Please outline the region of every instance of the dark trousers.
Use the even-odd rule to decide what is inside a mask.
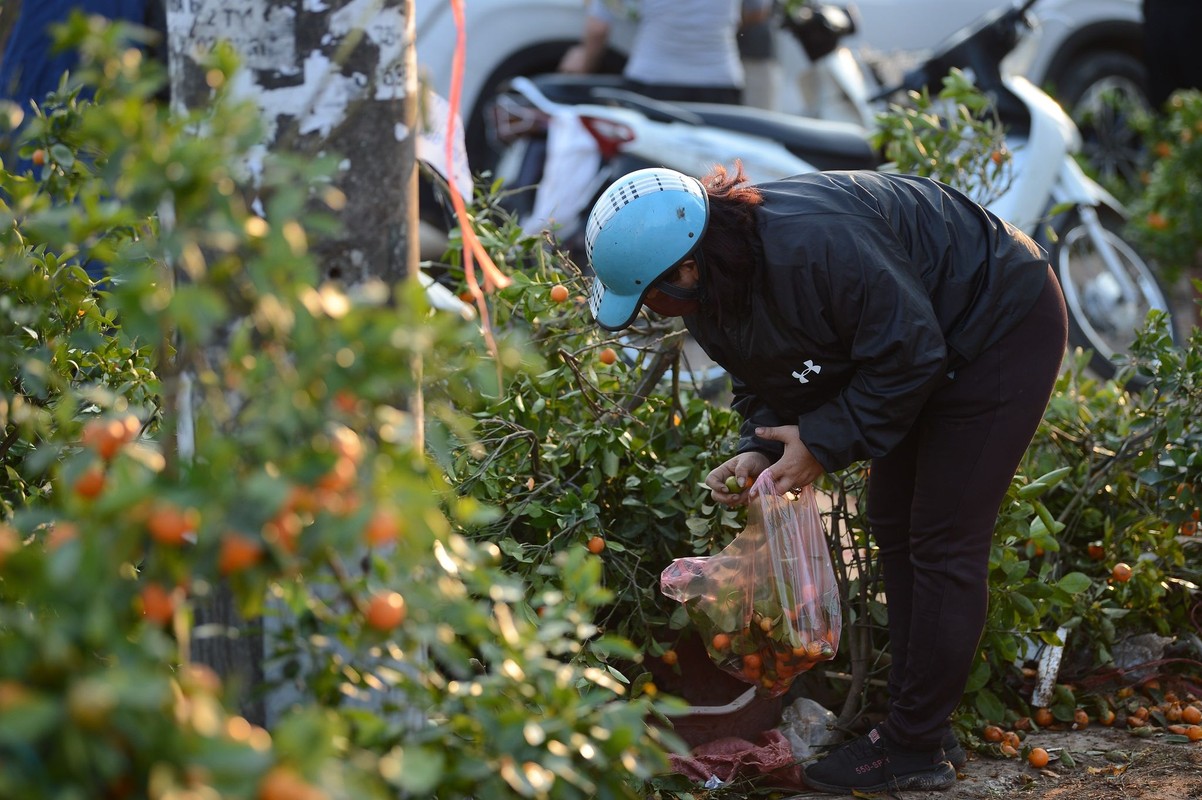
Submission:
[[[933,393],[909,434],[890,454],[872,461],[868,492],[868,520],[879,550],[885,590],[891,662],[888,684],[891,704],[884,728],[900,742],[916,749],[936,746],[962,696],[985,623],[988,598],[988,559],[998,510],[1018,466],[1044,414],[1066,348],[1067,318],[1060,286],[1050,270],[1046,288],[1024,320],[999,341],[959,370]]]

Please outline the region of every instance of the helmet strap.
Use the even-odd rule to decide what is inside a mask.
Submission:
[[[661,281],[654,284],[654,288],[662,294],[674,299],[681,300],[695,300],[699,298],[701,294],[701,290],[700,285],[689,288],[678,287],[665,281]]]

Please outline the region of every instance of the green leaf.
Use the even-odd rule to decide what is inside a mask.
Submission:
[[[533,563],[533,559],[527,554],[525,546],[510,537],[506,537],[498,541],[497,543],[503,553],[517,561],[523,563]]]
[[[985,659],[977,659],[975,662],[964,690],[965,694],[969,694],[977,691],[985,687],[989,682],[992,674],[990,664]]]
[[[602,470],[604,475],[609,478],[615,478],[619,473],[619,456],[614,450],[605,450],[602,456]]]
[[[662,475],[664,480],[670,482],[677,482],[682,480],[689,476],[693,470],[693,466],[676,466],[663,470]]]
[[[1000,637],[997,643],[994,655],[1001,660],[1007,662],[1012,662],[1018,657],[1018,644],[1016,640],[1013,636]]]
[[[983,718],[995,721],[1003,720],[1005,716],[1006,706],[991,690],[982,688],[978,691],[974,700],[974,705]]]
[[[21,745],[40,739],[61,723],[60,704],[50,698],[32,698],[0,713],[0,742]]]
[[[56,143],[51,146],[49,152],[52,160],[61,166],[68,169],[74,165],[75,161],[75,156],[72,150],[64,144]]]
[[[673,611],[669,619],[669,627],[674,630],[681,630],[688,626],[689,622],[688,608],[682,605]]]
[[[414,795],[427,795],[438,787],[446,767],[445,756],[441,750],[429,747],[418,746],[405,749],[397,748],[382,759],[380,769],[390,784]]]
[[[1086,575],[1080,572],[1071,572],[1062,577],[1056,585],[1059,589],[1070,594],[1077,594],[1084,591],[1090,587],[1092,580]]]
[[[1038,620],[1039,614],[1034,604],[1025,596],[1021,593],[1017,592],[1013,592],[1008,595],[1016,610],[1021,616],[1033,621]]]
[[[1027,499],[1039,496],[1059,483],[1066,476],[1071,473],[1073,467],[1063,467],[1047,473],[1026,486],[1019,489],[1016,493],[1021,499]]]

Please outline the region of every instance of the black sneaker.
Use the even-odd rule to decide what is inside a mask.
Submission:
[[[946,758],[957,772],[963,768],[967,761],[967,754],[963,747],[953,732],[949,730],[944,736],[941,742]]]
[[[907,751],[888,741],[877,727],[868,733],[837,749],[821,760],[805,768],[804,777],[806,785],[821,791],[840,794],[910,790],[943,790],[956,783],[956,771],[947,759],[941,747],[931,751]]]

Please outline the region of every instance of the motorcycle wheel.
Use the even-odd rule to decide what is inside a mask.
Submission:
[[[1145,148],[1133,120],[1152,111],[1143,88],[1146,84],[1146,71],[1141,61],[1125,52],[1103,51],[1085,55],[1064,79],[1057,99],[1068,109],[1082,136],[1082,154],[1100,183],[1123,198],[1141,187],[1140,173],[1146,160]]]
[[[1118,374],[1122,358],[1128,354],[1138,330],[1143,328],[1149,311],[1156,309],[1167,315],[1170,335],[1177,340],[1171,307],[1168,297],[1151,264],[1121,236],[1124,218],[1112,209],[1075,207],[1052,220],[1053,237],[1041,237],[1064,294],[1068,312],[1070,345],[1091,351],[1090,369],[1102,379],[1112,379]]]
[[[495,181],[499,182],[501,189],[500,205],[516,219],[522,220],[533,210],[538,182],[542,179],[542,168],[545,161],[546,139],[539,137],[528,137],[515,140],[500,151],[494,174]]]

